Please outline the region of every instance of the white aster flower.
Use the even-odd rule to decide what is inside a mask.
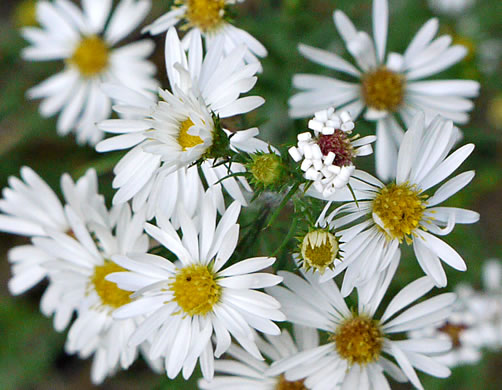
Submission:
[[[51,255],[54,259],[46,263],[50,278],[50,287],[54,293],[44,299],[43,305],[46,310],[53,313],[58,317],[67,317],[66,324],[70,321],[72,314],[77,311],[77,317],[69,330],[65,349],[68,354],[77,353],[82,359],[94,354],[91,375],[93,383],[98,384],[120,367],[124,369],[128,368],[136,358],[138,353],[138,347],[128,345],[128,340],[143,318],[139,317],[122,320],[112,319],[112,311],[131,302],[130,292],[121,290],[113,283],[105,279],[108,274],[125,270],[111,260],[114,255],[123,255],[130,252],[145,253],[148,249],[148,237],[143,233],[144,213],[137,213],[132,216],[128,203],[111,209],[107,225],[92,223],[87,226],[77,215],[69,205],[64,208],[73,233],[74,239],[54,230],[48,237],[34,238],[34,245]]]
[[[423,337],[423,336],[448,339],[452,341],[453,349],[447,353],[439,354],[435,359],[451,367],[469,364],[475,364],[481,360],[483,349],[499,350],[502,345],[502,266],[499,259],[489,259],[484,262],[482,270],[483,284],[483,290],[474,290],[471,285],[460,284],[455,287],[458,298],[452,313],[444,321],[432,326],[410,332],[410,337]]]
[[[387,269],[358,290],[358,308],[350,310],[333,280],[320,284],[318,276],[302,272],[306,280],[292,273],[282,272],[285,287],[276,287],[269,290],[280,302],[289,321],[299,325],[317,328],[328,333],[328,342],[318,347],[307,350],[272,364],[266,374],[275,375],[285,372],[285,378],[291,382],[305,378],[304,384],[306,388],[316,390],[330,390],[340,388],[344,390],[391,389],[383,372],[400,382],[410,381],[417,389],[422,387],[414,368],[440,378],[450,375],[449,369],[431,358],[430,354],[448,350],[452,346],[449,341],[434,339],[404,339],[401,333],[432,324],[448,316],[456,295],[447,292],[406,308],[433,288],[434,284],[429,277],[422,277],[403,288],[390,302],[381,316],[374,316],[397,269],[399,258],[398,252]],[[394,358],[397,365],[388,359]],[[400,337],[393,338],[398,332]]]
[[[454,306],[452,313],[444,320],[437,324],[410,332],[409,338],[426,338],[448,340],[452,342],[452,349],[447,352],[433,356],[435,360],[449,367],[454,367],[469,364],[475,364],[479,362],[482,356],[481,352],[486,336],[485,330],[476,319],[474,315],[461,303],[457,302]]]
[[[180,30],[189,30],[183,39],[184,46],[188,48],[192,33],[196,33],[204,36],[207,47],[212,47],[218,39],[223,40],[225,53],[228,54],[241,45],[246,46],[246,52],[244,58],[247,63],[259,63],[258,57],[264,57],[268,54],[266,48],[257,40],[247,32],[234,26],[228,22],[228,11],[229,7],[245,0],[176,0],[171,10],[142,30],[155,35],[166,31],[180,22],[184,23]]]
[[[0,231],[31,237],[48,235],[48,231],[57,231],[71,236],[73,233],[60,200],[54,192],[31,168],[23,167],[21,171],[21,179],[11,176],[8,180],[9,186],[2,190],[3,197],[0,201]],[[91,169],[75,183],[68,174],[63,174],[61,178],[61,189],[63,194],[64,202],[72,207],[79,216],[87,221],[102,221],[106,211],[103,197],[97,193],[97,178],[95,170]],[[47,276],[47,270],[43,264],[52,257],[40,249],[29,244],[15,247],[8,252],[9,261],[12,265],[12,276],[8,285],[10,292],[15,295],[23,293],[37,284]]]
[[[455,140],[455,132],[452,122],[437,118],[426,127],[423,114],[418,113],[415,117],[410,129],[406,132],[399,150],[396,181],[386,185],[366,172],[356,170],[350,183],[355,193],[357,204],[353,201],[340,206],[328,216],[327,221],[333,221],[338,229],[351,224],[352,233],[357,232],[351,243],[361,253],[348,267],[343,283],[342,291],[346,296],[355,285],[363,284],[388,265],[389,259],[403,241],[412,244],[417,259],[424,272],[434,280],[437,286],[445,287],[447,283],[446,275],[441,265],[440,259],[453,268],[462,271],[466,270],[465,262],[453,248],[437,237],[449,234],[457,223],[476,223],[479,219],[479,214],[473,211],[449,207],[437,207],[443,202],[470,183],[474,176],[474,171],[463,172],[441,185],[430,198],[425,192],[440,183],[451,175],[473,151],[474,144],[465,145],[449,155]],[[388,254],[375,260],[375,255],[383,252]],[[352,194],[345,193],[345,200],[352,200]]]
[[[102,138],[102,133],[96,128],[95,123],[111,117],[111,101],[101,90],[101,85],[106,82],[118,83],[139,91],[155,89],[158,83],[153,79],[156,67],[146,59],[152,52],[154,48],[153,42],[146,40],[140,41],[114,49],[115,45],[138,27],[150,9],[151,4],[149,0],[122,0],[111,15],[112,0],[82,0],[82,10],[68,0],[37,1],[37,20],[41,27],[29,27],[23,29],[23,36],[32,45],[23,50],[22,55],[25,60],[36,61],[63,60],[65,64],[64,70],[27,91],[30,98],[41,98],[40,113],[44,116],[52,116],[60,112],[57,124],[58,134],[65,135],[73,130],[80,144],[85,143],[94,144]]]
[[[255,128],[233,132],[220,128],[218,119],[246,113],[263,104],[263,98],[256,96],[238,97],[250,90],[256,82],[257,64],[245,65],[242,61],[244,53],[243,48],[236,49],[229,56],[224,56],[221,39],[203,58],[201,35],[193,34],[187,58],[175,29],[171,28],[166,37],[166,65],[172,91],[159,89],[160,100],[116,86],[108,86],[107,91],[119,104],[113,108],[119,113],[135,119],[117,119],[105,121],[98,125],[102,130],[115,134],[123,134],[102,141],[96,146],[99,152],[132,148],[115,167],[114,171],[116,176],[112,186],[118,189],[113,203],[121,203],[133,198],[134,210],[141,208],[146,201],[150,203],[149,219],[160,206],[156,199],[170,198],[173,207],[181,197],[179,186],[166,186],[166,180],[175,183],[185,180],[187,192],[197,194],[201,184],[199,176],[188,172],[196,172],[197,168],[191,168],[179,174],[184,178],[168,177],[177,170],[185,169],[199,160],[204,160],[201,167],[208,185],[212,185],[230,174],[244,170],[243,166],[237,163],[218,165],[221,161],[210,156],[217,152],[228,153],[228,149],[250,152],[267,149],[267,144],[255,138],[259,131]],[[247,205],[243,190],[250,191],[248,184],[241,176],[237,179],[231,177],[222,181],[222,185],[231,196],[242,204]],[[223,198],[220,193],[218,200],[221,212]]]
[[[446,35],[432,40],[438,29],[438,21],[432,18],[417,33],[403,55],[391,53],[386,57],[386,47],[388,24],[388,7],[387,0],[373,0],[373,28],[374,42],[367,33],[357,30],[345,14],[338,10],[334,12],[334,22],[350,53],[357,63],[358,68],[333,53],[301,44],[298,49],[306,57],[315,62],[357,78],[357,82],[348,82],[325,76],[306,74],[296,74],[293,79],[293,85],[302,91],[290,98],[290,116],[295,117],[304,117],[331,106],[347,111],[355,118],[366,108],[365,118],[377,120],[376,167],[378,176],[385,180],[393,176],[398,147],[403,137],[403,131],[393,114],[398,112],[407,127],[411,125],[412,118],[416,111],[424,111],[428,123],[438,114],[457,123],[466,123],[469,118],[467,112],[473,108],[472,98],[478,95],[479,83],[469,80],[446,80],[418,81],[446,69],[461,60],[467,54],[467,49],[459,45],[450,46],[452,39]]]
[[[130,339],[130,345],[138,345],[148,338],[152,344],[150,358],[164,357],[166,374],[173,379],[182,370],[184,379],[190,377],[199,359],[204,378],[211,380],[214,372],[214,356],[219,357],[230,347],[231,336],[247,351],[257,359],[263,359],[254,341],[253,328],[268,334],[279,335],[280,329],[271,321],[284,321],[284,316],[279,310],[280,306],[276,300],[264,293],[254,290],[279,284],[282,279],[274,274],[255,272],[271,266],[276,259],[263,257],[243,260],[227,268],[223,268],[234,251],[238,240],[239,227],[236,223],[241,207],[236,201],[229,207],[216,227],[216,210],[209,190],[202,202],[198,220],[192,220],[181,210],[180,216],[182,240],[170,222],[163,218],[157,218],[158,227],[146,223],[145,231],[180,260],[174,263],[163,257],[153,255],[133,256],[114,256],[114,261],[131,272],[108,275],[107,279],[116,283],[120,288],[137,292],[132,296],[137,297],[135,301],[116,310],[113,316],[118,319],[127,318],[145,314],[147,318]],[[215,337],[215,351],[211,340],[213,333]]]
[[[428,4],[430,9],[434,12],[441,14],[452,16],[458,16],[472,7],[475,1],[473,0],[428,0]]]
[[[203,390],[276,390],[304,390],[303,381],[290,382],[285,379],[283,375],[277,376],[268,376],[264,373],[270,367],[267,363],[257,359],[238,346],[232,345],[225,354],[234,359],[220,359],[215,361],[215,371],[226,375],[216,375],[212,381],[201,379],[198,383],[199,388]],[[256,335],[257,345],[261,352],[273,362],[283,359],[304,350],[314,348],[319,345],[319,337],[316,329],[293,325],[296,343],[287,330],[283,330],[279,336],[265,335],[265,340]]]
[[[298,135],[298,144],[289,149],[290,156],[297,162],[302,161],[301,170],[305,172],[304,176],[307,180],[311,180],[316,191],[326,198],[334,194],[336,190],[345,187],[348,183],[351,175],[355,169],[353,161],[356,157],[371,154],[372,150],[370,143],[375,141],[376,137],[372,136],[364,137],[359,139],[359,135],[350,136],[355,126],[349,113],[345,111],[338,114],[333,107],[316,112],[314,118],[309,121],[308,127],[315,132],[313,137],[311,132],[305,132]]]
[[[477,335],[480,341],[485,348],[499,350],[502,346],[502,265],[499,259],[492,258],[485,261],[482,268],[482,290],[463,289],[467,291],[466,296],[463,300],[469,311],[473,314],[480,329]]]

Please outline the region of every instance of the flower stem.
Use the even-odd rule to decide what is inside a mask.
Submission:
[[[274,212],[270,217],[266,224],[266,228],[270,227],[275,221],[278,217],[283,208],[285,207],[288,202],[297,191],[301,183],[297,181],[290,189],[277,208]]]

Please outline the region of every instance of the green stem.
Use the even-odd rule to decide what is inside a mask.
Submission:
[[[277,208],[271,216],[266,224],[266,228],[270,227],[273,224],[280,214],[282,210],[298,189],[301,183],[297,181],[290,189]]]
[[[270,257],[274,257],[278,255],[277,254],[281,253],[284,248],[292,238],[295,234],[297,225],[298,219],[297,217],[294,217],[289,230],[286,236],[280,245],[273,253]]]

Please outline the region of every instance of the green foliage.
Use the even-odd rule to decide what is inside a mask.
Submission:
[[[259,124],[262,138],[274,144],[285,145],[295,143],[296,135],[306,129],[307,120],[290,120],[287,115],[287,100],[292,95],[291,76],[297,72],[334,75],[331,71],[316,65],[300,56],[295,48],[299,42],[335,51],[344,57],[349,58],[332,22],[332,13],[335,8],[342,9],[362,29],[371,32],[371,1],[338,0],[248,0],[235,8],[235,24],[251,33],[267,47],[269,54],[263,61],[263,72],[253,93],[266,99],[266,105],[243,119],[250,127]],[[19,58],[20,50],[25,44],[9,21],[2,19],[0,30],[0,186],[5,187],[9,175],[18,175],[21,165],[31,165],[58,193],[60,175],[67,171],[75,178],[83,174],[87,168],[94,167],[99,173],[101,191],[111,200],[111,170],[123,153],[100,155],[89,148],[76,146],[73,137],[60,138],[56,135],[54,119],[43,118],[37,113],[38,103],[25,100],[26,90],[60,69],[60,63],[26,63]],[[487,106],[491,99],[502,91],[502,80],[497,72],[487,74],[479,71],[481,60],[478,50],[473,59],[455,66],[442,74],[440,78],[453,78],[474,73],[482,85],[481,96],[476,100],[471,123],[462,127],[464,135],[462,143],[473,142],[477,148],[473,155],[463,166],[463,170],[474,169],[478,172],[472,184],[448,201],[448,205],[474,209],[481,213],[481,222],[473,226],[458,226],[445,240],[457,249],[469,265],[466,274],[447,268],[448,290],[461,281],[479,286],[482,261],[489,257],[502,257],[502,195],[501,168],[502,134],[486,118]],[[0,329],[2,336],[0,347],[0,381],[2,389],[57,388],[55,384],[69,388],[89,388],[89,365],[78,361],[71,375],[56,369],[56,359],[62,353],[65,335],[53,331],[51,322],[40,314],[36,303],[41,295],[13,298],[8,295],[6,284],[9,277],[5,256],[13,241],[2,234],[3,270],[0,311]],[[241,240],[236,254],[238,258],[275,254],[282,269],[294,269],[291,254],[296,245],[295,235],[302,222],[289,205],[280,204],[280,198],[263,193],[241,218]],[[502,35],[502,2],[498,0],[479,0],[471,11],[459,21],[442,16],[439,21],[458,34],[468,37],[478,49],[488,39],[499,39]],[[502,353],[487,353],[479,366],[455,368],[451,377],[445,380],[419,375],[426,389],[498,389],[498,367],[502,362]],[[432,15],[424,1],[408,0],[390,0],[390,29],[388,45],[391,51],[402,51],[419,27]],[[171,382],[164,376],[151,373],[140,362],[138,371],[121,373],[106,382],[103,388],[150,388],[159,390],[196,388],[196,377],[187,382],[180,378]],[[406,248],[389,296],[422,273],[410,249]],[[159,69],[159,76],[164,80],[163,39],[156,38],[158,52],[154,57]],[[165,11],[168,2],[154,1],[154,14],[159,15]],[[362,136],[374,133],[371,125],[360,123],[357,128]],[[294,204],[299,212],[306,209],[299,201]],[[363,169],[371,169],[372,162],[365,160]],[[10,8],[18,2],[6,1]],[[395,385],[399,390],[411,387]]]

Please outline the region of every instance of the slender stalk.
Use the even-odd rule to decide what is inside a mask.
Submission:
[[[270,217],[266,224],[266,228],[270,227],[275,221],[278,217],[283,208],[285,207],[288,202],[296,192],[300,186],[300,182],[296,182],[290,189],[277,208],[274,212]]]
[[[273,257],[277,256],[277,254],[281,253],[284,248],[293,237],[296,231],[297,224],[298,222],[298,218],[294,217],[289,230],[286,236],[280,245],[273,253],[271,256]]]

